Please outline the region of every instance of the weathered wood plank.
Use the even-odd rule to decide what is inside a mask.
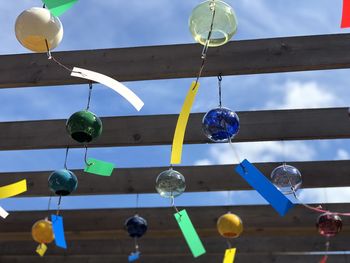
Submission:
[[[311,212],[301,207],[296,207],[284,217],[279,217],[269,206],[252,206],[250,207],[232,207],[231,211],[240,215],[243,221],[245,230],[241,237],[233,240],[232,245],[238,249],[237,262],[307,262],[312,259],[320,259],[321,256],[276,255],[275,253],[294,252],[323,251],[325,239],[318,234],[314,224],[318,213]],[[50,263],[63,262],[96,262],[112,262],[112,260],[123,260],[133,249],[133,241],[123,229],[124,220],[135,212],[132,208],[121,210],[61,211],[65,221],[65,229],[69,250],[63,251],[51,244],[47,255],[43,260]],[[142,256],[142,262],[157,262],[161,259],[167,258],[185,262],[194,262],[191,254],[172,214],[174,209],[139,209],[139,214],[146,218],[149,224],[149,229],[147,233],[140,241]],[[47,212],[20,212],[11,214],[6,223],[0,225],[0,262],[36,262],[36,258],[32,256],[36,246],[35,242],[30,240],[30,229],[34,221],[47,215]],[[218,216],[227,211],[228,207],[202,207],[198,208],[186,208],[207,250],[207,254],[199,258],[199,262],[219,262],[226,248],[226,241],[219,236],[216,230],[216,221]],[[347,245],[350,240],[349,218],[343,217],[344,227],[340,235],[332,239],[330,251],[342,251],[347,250]],[[345,211],[350,209],[350,204],[341,204],[337,205],[329,205],[328,209]],[[344,257],[332,256],[333,259],[340,259]]]
[[[322,109],[278,110],[237,112],[240,118],[241,130],[233,142],[264,141],[289,140],[330,139],[350,138],[350,121],[348,115],[347,108],[329,108]],[[131,116],[125,117],[109,117],[103,118],[104,130],[102,136],[89,146],[94,147],[139,146],[171,144],[178,115]],[[71,147],[83,147],[70,139],[65,129],[65,120],[46,120],[42,121],[0,122],[0,130],[7,131],[0,134],[0,150],[42,149]],[[209,143],[209,141],[202,132],[201,123],[204,113],[191,114],[185,137],[185,144]]]
[[[240,237],[232,241],[232,245],[236,247],[239,253],[244,254],[249,252],[258,254],[273,253],[319,251],[324,251],[325,245],[324,238],[316,234],[313,236],[308,235],[292,236],[266,236],[264,235],[251,237]],[[133,249],[134,243],[132,239],[127,237],[122,239],[116,238],[108,240],[67,240],[68,250],[64,253],[68,256],[77,255],[128,255]],[[143,255],[161,255],[165,256],[178,255],[190,255],[190,252],[182,235],[181,234],[175,238],[168,237],[160,238],[149,238],[146,236],[142,237],[139,242]],[[0,242],[0,255],[17,256],[31,255],[37,244],[33,241],[6,241]],[[223,254],[227,246],[226,240],[216,234],[211,237],[200,237],[205,247],[208,254]],[[348,249],[347,244],[350,239],[349,235],[342,235],[332,240],[331,245],[333,251],[343,251]],[[47,254],[48,256],[53,255],[57,256],[62,255],[62,249],[56,247],[52,244]]]
[[[350,34],[336,34],[330,35],[308,36],[236,41],[230,42],[222,47],[209,49],[208,60],[202,76],[216,76],[220,73],[224,75],[250,74],[295,71],[350,68],[350,56],[347,51],[350,38]],[[185,44],[181,45],[158,46],[80,51],[54,52],[56,58],[69,67],[77,66],[101,72],[122,81],[128,81],[158,79],[183,78],[196,76],[200,61],[200,56],[202,47],[198,44]],[[23,54],[19,55],[5,55],[0,57],[0,88],[31,86],[48,86],[87,83],[82,79],[70,77],[69,72],[61,68],[53,62],[48,60],[46,54]]]
[[[253,253],[245,254],[239,254],[239,251],[234,262],[241,263],[264,263],[273,262],[294,263],[317,262],[321,260],[322,256],[308,256],[304,255],[300,256],[280,256],[268,254],[257,254]],[[44,258],[40,258],[40,262],[49,263],[59,263],[63,262],[68,263],[80,263],[84,262],[93,263],[107,263],[126,262],[128,253],[124,255],[95,255],[73,256],[67,256],[63,255],[57,256],[45,256]],[[190,263],[194,262],[203,263],[213,263],[222,262],[223,258],[223,253],[214,255],[210,254],[194,259],[191,255],[180,255],[172,254],[165,258],[163,254],[153,255],[142,255],[142,263],[161,263],[165,262],[170,263]],[[39,260],[38,256],[34,256],[0,256],[0,261],[3,263],[37,263]],[[350,257],[346,255],[333,255],[329,257],[329,262],[345,263],[349,262]]]
[[[80,170],[73,170],[78,177],[79,185],[78,190],[72,193],[74,195],[105,194],[155,193],[155,181],[159,173],[169,168],[167,167],[153,167],[151,168],[117,168],[110,177],[101,177],[89,175]],[[176,169],[184,175],[186,179],[186,192],[197,192],[229,190],[246,190],[251,188],[234,170],[236,165],[214,165],[210,166],[192,166],[176,167]],[[303,179],[303,188],[324,187],[340,187],[349,185],[350,167],[350,161],[346,160],[340,161],[291,162],[287,164],[295,166],[301,171]],[[26,172],[0,173],[0,178],[3,185],[9,184],[23,179],[27,179],[29,190],[20,196],[47,196],[51,194],[48,188],[47,183],[48,178],[52,171],[42,171],[40,172]],[[254,163],[268,178],[274,168],[282,164],[272,162],[270,163]]]
[[[195,227],[199,229],[216,229],[216,222],[219,216],[229,211],[238,214],[242,219],[245,227],[252,236],[254,232],[264,233],[265,229],[277,228],[281,229],[291,227],[295,228],[308,227],[314,228],[318,214],[311,211],[301,206],[294,207],[285,217],[281,217],[269,206],[234,206],[232,207],[190,207],[186,208]],[[124,223],[127,218],[135,214],[136,209],[113,209],[107,210],[82,210],[70,211],[66,210],[61,212],[64,217],[65,231],[105,231],[123,229]],[[174,208],[163,208],[138,209],[138,213],[149,221],[149,234],[153,231],[160,231],[178,229],[178,225],[173,216]],[[34,222],[49,215],[48,211],[40,211],[38,212],[13,212],[6,220],[6,224],[0,224],[0,233],[21,232],[25,232],[31,229]],[[323,207],[327,209],[339,212],[350,212],[350,204],[331,204]],[[350,221],[349,217],[343,217],[344,232],[349,227]]]

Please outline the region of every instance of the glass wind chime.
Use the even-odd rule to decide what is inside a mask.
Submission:
[[[326,237],[325,248],[325,254],[319,263],[326,263],[328,258],[328,252],[330,245],[330,238],[335,236],[341,232],[342,226],[342,222],[341,215],[346,216],[350,216],[350,213],[345,213],[333,212],[322,209],[322,206],[314,207],[306,204],[298,197],[297,192],[302,186],[302,177],[300,171],[296,167],[283,163],[282,165],[277,167],[272,171],[271,176],[271,181],[282,193],[286,195],[293,194],[296,200],[302,205],[308,209],[321,214],[317,217],[316,225],[319,235]]]
[[[179,172],[173,169],[173,165],[180,164],[184,137],[188,120],[193,103],[199,87],[199,80],[202,74],[207,56],[208,48],[220,46],[228,42],[235,33],[237,29],[237,22],[235,14],[231,6],[222,1],[214,0],[210,0],[202,3],[193,9],[192,13],[189,19],[189,25],[190,31],[195,41],[203,45],[203,49],[201,55],[201,64],[195,81],[191,84],[177,122],[172,145],[171,152],[170,168],[160,173],[156,180],[156,191],[163,197],[171,199],[171,204],[174,208],[176,212],[174,215],[194,257],[202,256],[205,252],[205,249],[195,230],[186,210],[178,211],[175,205],[174,199],[182,194],[186,188],[185,177]],[[229,114],[226,109],[220,108],[221,112],[215,111],[207,116],[208,121],[215,119],[219,115],[224,118],[230,118]],[[206,128],[212,128],[212,123],[208,123]],[[207,133],[213,133],[209,129]]]
[[[199,81],[204,67],[207,52],[209,47],[215,47],[223,45],[228,42],[237,30],[237,20],[234,12],[231,6],[222,1],[210,0],[202,3],[193,9],[189,22],[189,27],[192,35],[195,40],[204,46],[201,57],[202,62],[195,82],[192,84],[179,117],[175,132],[172,148],[171,164],[169,169],[159,174],[156,181],[156,189],[162,197],[170,198],[175,209],[177,210],[174,204],[174,198],[180,195],[184,192],[186,187],[185,178],[181,173],[173,169],[173,165],[181,162],[182,147],[184,135],[191,107],[198,88]],[[228,109],[219,107],[221,109],[215,109],[211,112],[208,112],[206,116],[206,133],[213,140],[217,139],[211,135],[217,136],[212,130],[213,126],[213,120],[220,117],[226,119],[232,119],[231,113]],[[233,114],[238,120],[237,115]],[[227,136],[227,131],[224,135]]]
[[[225,238],[227,242],[228,248],[225,253],[223,262],[227,263],[232,262],[234,262],[236,252],[236,248],[232,248],[231,244],[230,239],[234,239],[239,237],[243,231],[243,225],[242,221],[239,216],[236,215],[229,212],[220,217],[217,221],[217,229],[220,235]]]
[[[238,115],[233,111],[227,108],[222,107],[222,77],[218,75],[219,104],[219,107],[212,109],[205,114],[202,121],[202,127],[203,131],[207,138],[214,142],[230,142],[238,134],[240,125]]]
[[[135,243],[135,252],[132,252],[128,257],[128,261],[131,262],[135,261],[139,259],[141,253],[139,249],[138,239],[142,237],[146,232],[148,228],[148,225],[146,220],[138,215],[139,214],[135,214],[135,215],[127,219],[124,225],[130,237],[134,239]]]
[[[32,236],[34,240],[39,243],[36,251],[42,258],[47,250],[47,244],[48,244],[55,240],[56,246],[66,249],[67,247],[64,235],[63,223],[63,219],[60,215],[60,208],[62,196],[66,196],[70,194],[77,189],[78,183],[77,178],[73,172],[68,170],[66,165],[67,161],[68,149],[67,147],[65,159],[64,169],[58,170],[54,170],[49,177],[48,181],[48,185],[51,191],[58,196],[57,210],[55,215],[53,214],[50,219],[47,216],[45,219],[37,221],[32,228]],[[51,197],[49,199],[48,211],[50,211]]]

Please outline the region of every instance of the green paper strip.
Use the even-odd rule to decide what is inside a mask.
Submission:
[[[192,253],[195,258],[200,256],[206,253],[206,251],[188,215],[186,211],[187,210],[182,210],[179,212],[174,214],[175,217],[181,230],[190,249]]]
[[[114,168],[114,164],[112,163],[107,162],[98,160],[96,159],[90,158],[87,160],[88,166],[87,164],[84,170],[85,172],[102,176],[111,176],[112,173]]]
[[[47,7],[54,16],[60,16],[73,6],[78,0],[42,0],[42,1]]]

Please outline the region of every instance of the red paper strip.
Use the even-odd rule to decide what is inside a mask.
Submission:
[[[319,263],[326,263],[328,258],[328,257],[326,254],[321,260]]]
[[[350,0],[343,0],[343,8],[342,15],[341,28],[346,28],[350,27]]]

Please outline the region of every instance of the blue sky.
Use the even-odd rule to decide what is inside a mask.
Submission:
[[[55,51],[126,47],[188,43],[194,43],[187,25],[191,11],[200,1],[190,0],[108,1],[80,0],[75,6],[61,17],[64,28],[64,38],[61,44]],[[236,76],[223,78],[223,105],[237,111],[270,109],[334,107],[347,107],[349,103],[346,99],[350,94],[348,87],[348,70],[321,71]],[[306,1],[264,0],[228,0],[235,10],[239,22],[238,31],[233,40],[324,34],[346,33],[350,30],[340,30],[341,7],[342,0],[310,0]],[[47,119],[65,119],[85,106],[87,97],[87,85],[9,89],[0,89],[0,121],[9,121]],[[153,114],[179,113],[188,88],[192,79],[172,80],[144,81],[124,83],[145,101],[145,106],[139,113],[113,91],[100,85],[95,85],[90,109],[100,116],[144,115]],[[236,148],[242,158],[247,158],[251,161],[320,160],[350,159],[349,140],[324,140],[322,141],[304,141],[252,143],[237,143]],[[154,147],[126,147],[93,149],[89,150],[89,156],[115,163],[119,167],[168,166],[170,157],[170,146],[158,146]],[[0,152],[1,164],[0,171],[53,170],[63,167],[64,149],[59,150],[5,151]],[[24,10],[33,6],[41,6],[41,0],[13,0],[2,3],[0,21],[0,54],[29,53],[15,40],[14,25],[17,16]],[[232,163],[237,162],[227,144],[217,145],[186,145],[183,153],[183,165],[198,165]],[[200,89],[193,108],[193,112],[205,112],[217,106],[217,78],[202,78]],[[69,152],[68,168],[83,168],[83,150],[75,149]]]

